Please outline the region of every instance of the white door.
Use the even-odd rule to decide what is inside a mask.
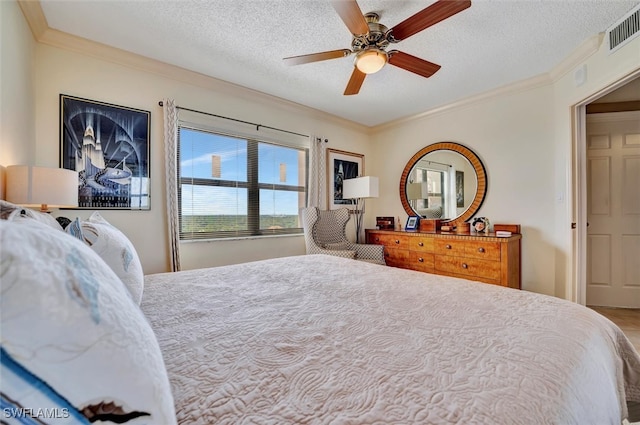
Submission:
[[[586,121],[587,141],[587,220],[589,224],[587,231],[587,280],[586,305],[636,308],[640,308],[640,112],[626,112],[624,113],[587,115]]]

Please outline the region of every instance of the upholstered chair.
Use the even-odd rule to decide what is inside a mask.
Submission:
[[[350,218],[349,210],[345,208],[333,210],[321,210],[316,207],[311,207],[303,209],[302,214],[307,254],[325,254],[385,265],[383,246],[371,244],[357,244],[349,241],[346,237],[346,225]]]

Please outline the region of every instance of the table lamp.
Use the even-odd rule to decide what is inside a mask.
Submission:
[[[356,215],[356,243],[359,243],[361,228],[362,230],[362,221],[364,213],[365,198],[376,198],[379,196],[378,177],[366,176],[343,180],[343,199],[356,199],[356,207],[355,211]]]
[[[50,212],[49,207],[57,208],[72,207],[78,207],[78,175],[76,171],[59,168],[52,168],[27,165],[14,165],[6,167],[5,171],[6,187],[6,201],[29,208],[39,208],[41,212]]]

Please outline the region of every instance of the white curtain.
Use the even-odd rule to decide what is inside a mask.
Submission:
[[[165,178],[167,204],[167,210],[169,242],[171,252],[170,259],[171,271],[180,271],[180,245],[179,232],[177,172],[177,150],[178,128],[178,112],[174,100],[170,99],[163,99],[164,126],[165,164],[166,173]]]
[[[444,188],[443,192],[445,195],[445,206],[444,213],[443,217],[449,217],[449,218],[457,216],[457,199],[455,195],[456,193],[456,170],[453,164],[449,169],[448,183],[448,187]]]
[[[327,140],[315,135],[310,135],[309,184],[307,202],[307,207],[317,207],[320,209],[327,209],[327,193],[326,154],[326,146]]]

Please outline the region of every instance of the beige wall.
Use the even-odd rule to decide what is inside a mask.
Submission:
[[[574,249],[574,233],[570,228],[570,223],[576,221],[573,202],[575,199],[572,161],[575,157],[574,151],[575,145],[572,141],[574,130],[572,106],[581,103],[629,75],[640,71],[640,38],[637,38],[612,54],[608,53],[604,40],[597,52],[557,80],[554,86],[554,113],[556,117],[555,133],[556,149],[553,153],[556,166],[556,192],[566,193],[568,202],[556,209],[556,225],[555,230],[558,237],[558,246],[567,262],[564,270],[558,269],[557,281],[566,283],[558,286],[557,295],[569,299],[576,300],[576,289],[575,274],[572,253]],[[586,72],[586,81],[580,85],[576,83],[574,75],[577,69],[583,67]]]
[[[391,215],[407,219],[399,200],[399,179],[405,164],[416,151],[429,144],[442,141],[454,141],[472,148],[486,165],[489,183],[486,200],[479,213],[490,218],[492,223],[519,223],[523,225],[523,289],[569,298],[573,298],[571,257],[572,235],[569,225],[572,220],[571,154],[572,150],[571,106],[637,68],[640,61],[640,38],[612,55],[607,55],[602,48],[578,65],[587,64],[587,82],[577,88],[573,80],[574,68],[533,79],[506,89],[395,124],[369,129],[299,106],[241,88],[111,50],[90,49],[56,36],[46,37],[44,43],[34,43],[15,2],[0,2],[2,6],[2,146],[0,164],[27,162],[54,166],[58,165],[58,95],[63,93],[151,111],[151,210],[142,212],[104,211],[104,216],[127,234],[138,249],[146,274],[168,269],[162,130],[162,113],[157,101],[165,97],[174,98],[179,105],[309,134],[317,134],[329,139],[331,147],[365,154],[367,174],[380,176],[380,198],[368,201],[365,227],[373,227],[377,215]],[[211,266],[304,253],[304,242],[301,236],[275,238],[182,243],[184,269]],[[26,106],[11,110],[6,103],[16,98],[26,97]],[[12,38],[22,47],[5,50],[7,36]],[[11,131],[5,131],[5,112],[13,114]],[[62,211],[66,215],[88,216],[90,211]],[[7,86],[16,91],[11,97],[4,93]],[[23,140],[30,132],[32,142],[24,144]]]
[[[18,5],[13,1],[0,1],[0,62],[1,66],[0,89],[0,165],[6,166],[16,164],[34,164],[35,150],[35,127],[34,118],[35,105],[33,71],[35,67],[35,44],[29,28]]]
[[[363,131],[356,126],[325,118],[304,108],[261,95],[251,94],[246,89],[223,87],[218,83],[193,75],[196,84],[137,69],[40,43],[36,49],[39,66],[36,71],[36,131],[37,161],[42,164],[58,165],[58,103],[60,93],[151,111],[151,211],[102,211],[103,216],[125,232],[136,246],[146,273],[168,270],[168,251],[165,206],[163,127],[162,110],[157,103],[164,98],[174,98],[178,105],[307,134],[317,134],[330,139],[330,146],[370,155],[370,147]],[[304,254],[304,242],[301,235],[275,238],[226,241],[192,242],[182,244],[182,267],[186,269],[235,263],[288,255]],[[65,211],[67,215],[88,216],[89,211]]]
[[[536,78],[515,86],[512,90],[502,90],[490,97],[483,97],[399,124],[381,128],[372,139],[375,147],[372,172],[381,177],[381,197],[371,202],[366,227],[374,226],[375,215],[392,215],[405,220],[407,216],[400,203],[398,186],[401,172],[412,155],[424,146],[441,141],[454,141],[472,148],[484,163],[488,174],[488,190],[486,199],[478,214],[490,218],[492,223],[520,223],[523,227],[522,256],[523,289],[575,300],[575,294],[572,258],[573,232],[570,227],[573,220],[572,155],[573,147],[572,106],[640,68],[640,37],[609,56],[603,43],[595,53],[561,72],[555,71],[545,78]],[[587,81],[579,86],[575,83],[574,72],[584,65],[587,70]],[[588,47],[594,40],[584,42]]]
[[[553,136],[554,116],[548,105],[553,101],[553,93],[550,86],[498,96],[382,130],[374,136],[375,156],[374,169],[382,180],[380,191],[382,196],[371,203],[369,220],[377,215],[387,215],[400,216],[403,223],[407,216],[400,203],[399,192],[400,175],[407,162],[415,152],[430,144],[443,141],[450,141],[462,144],[475,151],[484,164],[488,174],[488,188],[486,198],[478,214],[489,218],[492,223],[519,223],[523,225],[523,288],[544,293],[554,293],[552,219],[546,212],[554,209],[554,199],[552,191],[554,176],[553,162],[548,152],[553,151],[554,140]]]

